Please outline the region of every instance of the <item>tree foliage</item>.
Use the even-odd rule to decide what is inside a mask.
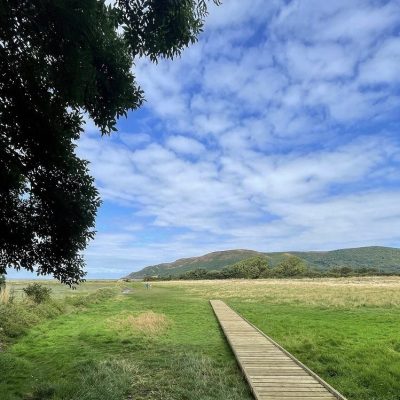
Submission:
[[[195,41],[202,28],[207,9],[205,0],[120,0],[109,6],[98,0],[0,0],[0,229],[0,274],[5,273],[7,267],[22,268],[42,274],[51,274],[64,283],[75,284],[85,276],[82,252],[93,237],[96,211],[100,203],[99,196],[88,170],[88,163],[78,158],[75,151],[76,143],[82,132],[84,116],[91,118],[103,135],[116,130],[116,120],[142,105],[144,98],[143,90],[137,85],[131,68],[136,57],[149,57],[154,63],[161,57],[173,58],[179,55],[184,48]]]
[[[255,256],[232,265],[225,268],[221,272],[224,277],[229,278],[237,278],[254,279],[259,278],[266,274],[269,268],[268,258],[260,256]]]
[[[187,280],[197,280],[204,279],[208,280],[221,279],[247,279],[284,278],[315,278],[363,276],[373,276],[380,275],[382,276],[399,275],[399,272],[380,272],[378,269],[365,267],[359,268],[352,268],[348,266],[336,267],[326,270],[309,268],[305,260],[293,255],[286,255],[279,263],[272,267],[270,265],[270,257],[256,256],[225,267],[219,270],[210,270],[203,268],[198,268],[186,272],[177,276],[172,275],[159,277],[155,276],[147,276],[144,280],[172,280],[176,279]]]
[[[270,270],[268,260],[268,258],[260,256],[255,256],[225,267],[220,270],[209,270],[202,268],[198,268],[186,272],[178,277],[178,279],[187,279],[191,280],[208,279],[255,279],[265,277],[270,275]],[[173,279],[173,277],[171,276],[165,279]],[[151,277],[147,277],[148,280]]]
[[[282,261],[278,265],[275,269],[274,272],[275,275],[283,277],[292,277],[304,275],[307,271],[307,266],[301,258],[295,256],[289,255]]]

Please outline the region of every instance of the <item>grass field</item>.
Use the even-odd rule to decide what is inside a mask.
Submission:
[[[208,304],[209,298],[220,298],[280,343],[351,400],[400,400],[400,278],[351,278],[346,279],[301,280],[161,282],[153,283],[151,290],[145,290],[141,283],[89,282],[71,295],[78,297],[104,287],[112,288],[111,295],[99,301],[68,309],[62,314],[37,324],[0,354],[0,399],[9,400],[51,399],[55,400],[140,399],[252,399]],[[55,290],[55,296],[60,302],[72,293],[65,288],[48,282]],[[122,294],[125,288],[132,289],[129,293]]]
[[[29,283],[36,282],[40,282],[41,284],[51,288],[52,292],[52,297],[56,299],[62,299],[66,297],[77,297],[77,296],[90,294],[95,292],[99,289],[110,288],[116,287],[116,280],[92,280],[88,282],[82,284],[78,286],[77,285],[75,289],[71,289],[67,286],[59,284],[59,282],[54,280],[42,280],[38,281],[20,280],[9,280],[8,283],[9,289],[13,291],[16,299],[20,299],[24,297],[23,288],[26,287]]]

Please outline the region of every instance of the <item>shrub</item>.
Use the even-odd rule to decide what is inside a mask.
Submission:
[[[25,288],[23,290],[29,299],[31,299],[34,303],[39,304],[44,302],[50,299],[50,294],[52,290],[38,283],[32,283],[34,284],[30,284]]]

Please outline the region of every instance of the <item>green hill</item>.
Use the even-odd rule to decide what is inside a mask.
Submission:
[[[385,247],[373,246],[371,247],[366,247],[347,249],[342,249],[325,252],[293,252],[293,254],[305,260],[309,266],[324,270],[337,266],[348,266],[355,269],[364,267],[371,268],[375,268],[382,272],[400,272],[400,249]]]
[[[127,278],[137,279],[147,276],[176,276],[188,271],[200,268],[211,270],[219,270],[224,267],[257,255],[262,255],[268,257],[271,265],[273,266],[277,264],[287,255],[294,255],[305,261],[309,267],[322,270],[326,270],[333,267],[346,266],[354,268],[375,268],[382,272],[400,272],[400,249],[385,247],[373,246],[367,247],[333,250],[334,251],[293,252],[275,252],[265,253],[249,250],[232,250],[213,252],[199,257],[185,258],[177,260],[173,262],[149,266],[128,275]]]
[[[168,276],[170,275],[175,276],[188,271],[198,268],[203,268],[209,270],[216,270],[254,256],[262,253],[250,250],[229,250],[227,251],[222,251],[214,252],[198,257],[187,258],[179,259],[173,262],[154,265],[146,267],[139,271],[131,273],[127,278],[142,278],[145,276]]]

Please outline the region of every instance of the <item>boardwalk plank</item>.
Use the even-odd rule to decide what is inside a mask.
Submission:
[[[220,300],[210,300],[211,305],[223,331],[250,386],[254,395],[257,400],[346,400],[344,397],[275,342],[251,324]]]

